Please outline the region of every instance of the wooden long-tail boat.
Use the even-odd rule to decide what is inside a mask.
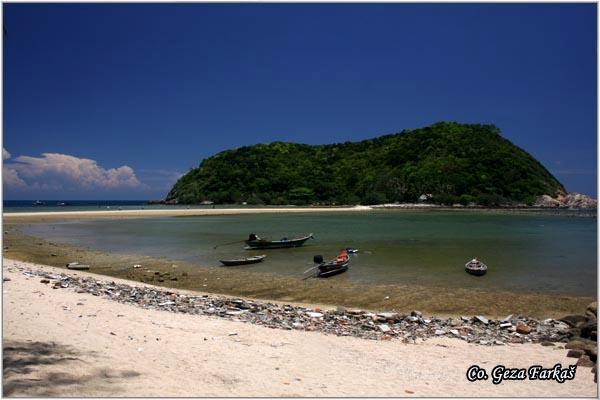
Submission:
[[[270,249],[285,248],[298,247],[303,245],[308,239],[313,238],[313,234],[312,233],[307,236],[289,239],[285,238],[275,241],[263,239],[254,234],[250,234],[248,240],[245,241],[246,245],[245,249]]]
[[[350,258],[346,250],[342,250],[342,252],[334,259],[326,262],[322,262],[318,266],[318,270],[316,276],[321,278],[325,278],[339,274],[344,272],[348,270]],[[319,261],[319,257],[321,262],[322,261],[322,257],[316,255],[315,261]]]
[[[250,264],[262,262],[266,257],[266,255],[257,255],[259,256],[245,257],[235,259],[221,260],[220,261],[221,263],[226,266],[234,266]]]

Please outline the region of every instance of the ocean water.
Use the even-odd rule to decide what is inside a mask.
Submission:
[[[33,203],[37,200],[3,200],[3,212],[7,213],[16,212],[37,212],[60,211],[87,211],[113,209],[136,209],[155,207],[147,205],[145,200],[128,200],[124,201],[120,200],[40,200],[43,204],[38,206]],[[59,203],[65,203],[66,205],[59,205]]]
[[[34,204],[35,200],[3,200],[3,213],[28,212],[46,212],[87,211],[126,210],[159,209],[171,210],[174,209],[209,209],[216,208],[220,209],[235,208],[260,208],[265,206],[243,205],[176,205],[148,204],[148,200],[39,200],[44,204],[40,205]],[[288,208],[294,206],[267,206],[270,208]],[[66,205],[58,205],[63,202]]]
[[[85,220],[31,224],[24,232],[56,241],[86,246],[105,251],[166,257],[221,269],[218,259],[265,253],[268,257],[263,263],[233,268],[248,268],[301,278],[304,271],[312,266],[313,256],[319,254],[327,259],[335,256],[343,247],[354,247],[361,251],[353,257],[348,272],[332,278],[365,283],[415,284],[436,287],[461,287],[511,291],[582,295],[596,295],[597,269],[597,226],[595,217],[578,217],[538,215],[497,214],[486,212],[420,211],[388,210],[368,213],[338,213],[270,214],[190,217],[171,217],[116,220]],[[214,250],[215,245],[246,239],[249,233],[272,239],[288,238],[313,233],[315,237],[300,248],[256,251],[243,249],[243,243],[220,246]],[[488,273],[481,278],[464,273],[464,263],[476,256],[488,265]]]

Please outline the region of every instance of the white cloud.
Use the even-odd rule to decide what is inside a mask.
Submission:
[[[5,184],[20,187],[24,185],[31,188],[51,190],[70,189],[106,189],[129,188],[147,188],[138,179],[132,168],[126,165],[116,168],[106,169],[98,165],[95,160],[87,159],[59,153],[43,153],[42,157],[20,156],[13,159],[5,165],[3,177]]]
[[[2,175],[3,177],[3,184],[11,187],[20,188],[24,188],[28,185],[19,177],[17,171],[13,169],[4,166]]]
[[[10,159],[11,158],[11,154],[4,148],[1,150],[3,150],[2,153],[2,157],[3,161],[6,160]]]

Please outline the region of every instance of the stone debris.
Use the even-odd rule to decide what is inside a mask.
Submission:
[[[18,267],[25,276],[42,278],[41,282],[51,283],[54,289],[68,288],[79,293],[87,293],[107,299],[148,309],[207,316],[239,321],[278,329],[314,331],[341,336],[349,336],[377,340],[397,339],[409,343],[436,337],[449,337],[476,344],[489,346],[513,343],[567,343],[572,339],[573,331],[569,323],[547,319],[542,321],[522,316],[509,316],[501,320],[489,319],[481,315],[444,319],[432,316],[425,318],[421,312],[415,311],[406,314],[390,311],[375,313],[358,309],[346,309],[342,307],[331,310],[277,304],[266,301],[257,301],[216,295],[200,294],[195,295],[175,293],[167,288],[141,287],[109,281],[102,281],[89,277],[73,276],[65,274],[52,274],[39,270],[30,270],[25,267]],[[584,341],[584,349],[576,349],[595,363],[597,350]],[[586,332],[589,337],[581,340],[591,342],[590,337],[596,337],[596,328],[591,326]],[[522,326],[529,328],[529,334],[518,333]],[[237,334],[231,331],[230,336]],[[584,330],[577,328],[579,333]]]
[[[577,366],[582,367],[592,367],[591,371],[594,375],[594,382],[597,382],[597,352],[598,348],[597,341],[597,302],[591,302],[586,309],[584,315],[569,315],[562,318],[554,323],[554,327],[559,327],[559,332],[566,335],[570,341],[563,347],[568,350],[567,357],[578,358]]]

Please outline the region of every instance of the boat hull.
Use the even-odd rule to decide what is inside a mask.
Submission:
[[[340,267],[326,271],[320,271],[317,273],[317,277],[322,278],[326,278],[346,272],[348,269],[348,265],[346,262],[346,264]]]
[[[479,276],[485,275],[487,271],[487,269],[475,269],[465,268],[465,271],[468,273],[472,275]]]
[[[253,264],[262,262],[265,258],[266,256],[262,255],[264,256],[250,257],[244,259],[224,260],[220,260],[221,263],[226,266],[235,266]]]
[[[299,247],[303,245],[308,239],[312,238],[312,233],[311,235],[301,238],[286,240],[274,241],[252,240],[246,240],[245,242],[247,246],[246,249],[275,249],[286,248]]]

